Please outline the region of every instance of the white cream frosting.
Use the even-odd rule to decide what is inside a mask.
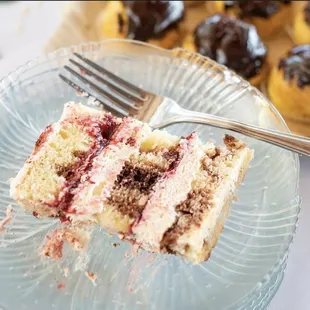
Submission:
[[[164,234],[172,225],[176,218],[175,206],[186,199],[188,193],[191,189],[191,185],[199,170],[200,166],[200,162],[204,154],[201,147],[201,144],[196,134],[193,134],[189,140],[182,139],[178,147],[180,152],[183,153],[183,157],[180,161],[173,174],[166,173],[158,183],[154,187],[153,192],[142,214],[142,217],[140,221],[133,226],[133,235],[137,243],[142,245],[147,250],[160,252],[160,242]]]

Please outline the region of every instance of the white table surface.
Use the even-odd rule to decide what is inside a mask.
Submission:
[[[310,158],[302,156],[301,159],[301,186],[302,208],[300,216],[299,224],[294,242],[292,246],[288,261],[288,265],[282,285],[275,296],[270,305],[269,310],[309,310],[310,308],[310,257],[310,192]]]

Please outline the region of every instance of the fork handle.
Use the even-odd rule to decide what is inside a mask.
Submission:
[[[178,114],[172,117],[174,123],[184,122],[191,123],[196,123],[210,125],[212,126],[229,130],[246,135],[247,136],[255,138],[262,141],[267,142],[298,153],[310,156],[310,139],[305,137],[262,128],[217,116],[198,112],[195,112],[179,108]]]

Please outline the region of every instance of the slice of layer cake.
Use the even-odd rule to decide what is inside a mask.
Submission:
[[[101,225],[111,230],[127,235],[128,238],[134,238],[139,244],[143,244],[143,248],[153,251],[159,251],[159,243],[163,234],[173,223],[175,219],[174,206],[185,199],[191,187],[191,183],[196,177],[203,154],[196,134],[193,134],[186,138],[181,138],[173,137],[164,132],[158,131],[154,131],[144,142],[140,148],[140,152],[132,156],[125,164],[121,172],[115,181],[115,185],[110,196],[104,203],[104,210],[99,216],[99,220]],[[149,215],[150,221],[148,225],[156,225],[156,229],[149,227],[148,232],[150,233],[139,232],[146,218],[145,214],[153,212],[151,210],[157,210],[152,219]]]
[[[140,144],[146,135],[151,131],[147,125],[132,119],[123,120],[113,117],[111,114],[85,107],[80,104],[67,103],[59,122],[47,127],[36,142],[33,152],[21,170],[11,184],[11,195],[24,206],[26,210],[32,210],[36,216],[57,216],[64,217],[68,216],[83,220],[87,219],[94,220],[91,216],[102,212],[102,202],[98,202],[97,197],[108,195],[109,190],[113,187],[115,177],[120,173],[125,161],[133,154],[138,152]]]
[[[253,152],[246,148],[245,144],[230,136],[226,135],[224,139],[225,148],[220,149],[213,146],[214,145],[205,146],[205,155],[201,163],[199,174],[193,183],[191,190],[187,193],[187,198],[175,207],[177,214],[177,218],[173,225],[166,231],[161,243],[161,251],[176,254],[185,257],[191,262],[198,263],[208,259],[212,249],[216,244],[225,222],[227,216],[228,216],[231,203],[236,194],[236,189],[241,183],[253,156]]]
[[[39,138],[32,154],[11,184],[11,195],[37,217],[49,216],[58,217],[65,221],[70,233],[56,234],[57,238],[49,238],[46,253],[51,256],[57,252],[56,258],[61,257],[58,246],[53,246],[53,239],[57,240],[57,245],[63,244],[59,237],[74,235],[74,227],[79,230],[77,235],[82,235],[81,230],[85,226],[85,234],[89,223],[96,223],[149,251],[156,252],[177,254],[194,263],[198,263],[207,259],[216,243],[229,211],[230,204],[253,156],[253,151],[249,149],[241,142],[230,136],[225,136],[223,148],[216,148],[211,142],[203,146],[196,133],[180,138],[158,130],[152,131],[148,125],[130,118],[119,119],[108,113],[91,109],[71,102],[66,104],[61,119],[56,123],[46,128]]]

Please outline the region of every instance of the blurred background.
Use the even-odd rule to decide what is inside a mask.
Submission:
[[[270,98],[284,117],[292,130],[297,133],[310,136],[310,95],[310,87],[301,91],[283,80],[283,75],[277,75],[276,68],[292,47],[297,44],[310,44],[310,6],[308,1],[166,1],[129,1],[0,1],[0,57],[7,60],[1,63],[2,72],[7,72],[14,67],[12,59],[22,63],[36,55],[72,45],[109,38],[126,38],[140,40],[166,48],[181,46],[209,57],[229,67],[258,87]],[[240,25],[235,27],[226,27],[214,42],[211,48],[203,46],[213,36],[218,35],[221,24],[212,17],[219,12],[227,18],[234,18],[233,25]],[[310,66],[309,62],[310,46],[305,49],[308,60],[300,65],[300,59],[294,58],[292,71],[299,70],[309,75]],[[298,104],[298,109],[294,108],[296,102],[307,101],[307,104]],[[197,46],[197,32],[199,36],[201,47]],[[272,81],[273,74],[279,84]]]

